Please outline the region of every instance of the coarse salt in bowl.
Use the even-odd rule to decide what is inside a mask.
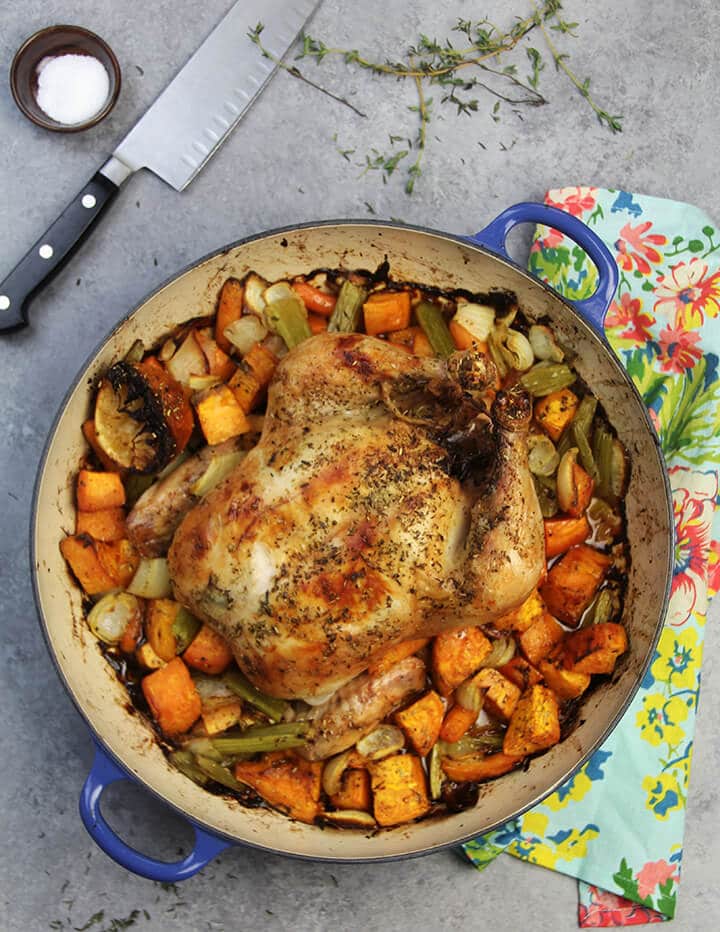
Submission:
[[[16,54],[11,67],[10,80],[12,92],[16,103],[25,116],[37,125],[58,132],[75,132],[97,125],[112,109],[120,92],[121,72],[116,57],[105,41],[90,31],[78,26],[53,26],[42,30],[27,39]]]
[[[108,98],[110,83],[108,72],[100,61],[92,55],[71,52],[43,58],[36,68],[37,82],[36,100],[40,108],[54,121],[68,125],[85,123],[95,117],[104,106]]]

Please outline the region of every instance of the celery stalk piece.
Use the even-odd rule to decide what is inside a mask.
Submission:
[[[456,351],[454,343],[448,327],[444,319],[442,312],[438,306],[423,300],[415,309],[416,316],[435,353],[442,358],[446,358]]]
[[[202,623],[186,609],[181,605],[172,624],[172,632],[176,642],[177,653],[181,653],[188,647],[199,631]]]
[[[284,341],[290,350],[312,335],[307,319],[307,315],[304,306],[299,298],[281,298],[266,305],[265,310],[266,321],[274,332],[278,334]]]
[[[266,696],[255,688],[239,671],[233,671],[224,675],[223,679],[232,691],[268,716],[274,722],[281,721],[288,707],[288,703],[284,700]]]
[[[592,429],[592,425],[597,406],[597,400],[592,396],[588,395],[583,397],[580,401],[572,421],[564,431],[558,445],[558,453],[561,458],[571,446],[578,446],[584,468],[596,478],[596,470],[593,456],[589,444]],[[576,438],[576,433],[582,433],[587,442],[583,446],[583,441]],[[591,469],[595,469],[595,473],[591,473]]]
[[[212,746],[223,755],[231,757],[237,754],[258,754],[264,751],[281,751],[287,748],[298,748],[305,744],[304,733],[307,729],[307,722],[287,722],[282,725],[272,725],[266,728],[250,728],[236,735],[226,735],[212,739]],[[294,732],[287,726],[295,726]]]
[[[247,785],[237,780],[232,773],[230,769],[204,756],[196,755],[195,762],[198,768],[211,779],[220,784],[230,789],[238,791],[246,791]]]
[[[357,332],[360,324],[362,308],[368,294],[368,290],[349,281],[345,281],[341,286],[335,307],[328,323],[328,332]]]
[[[611,465],[613,457],[613,436],[602,426],[598,426],[595,430],[593,436],[593,453],[598,472],[598,479],[595,491],[598,496],[613,505],[617,502],[613,493],[611,473],[612,469]]]
[[[209,779],[208,775],[197,766],[194,756],[189,751],[175,751],[169,755],[169,759],[174,767],[194,782],[202,786],[208,783]]]
[[[530,392],[534,397],[543,397],[570,385],[575,382],[576,376],[568,366],[562,363],[538,363],[520,377],[520,382],[526,390]]]
[[[595,482],[598,476],[598,472],[587,435],[580,424],[571,424],[572,436],[578,449],[582,466]]]

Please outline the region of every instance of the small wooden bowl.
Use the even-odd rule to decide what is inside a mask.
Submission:
[[[15,54],[10,71],[10,84],[13,97],[18,107],[27,118],[40,127],[56,132],[71,133],[83,131],[97,124],[111,112],[117,100],[121,86],[121,70],[115,54],[102,38],[82,27],[66,25],[57,25],[40,30],[28,38]],[[37,89],[37,68],[42,59],[69,53],[93,56],[104,66],[108,74],[110,85],[107,99],[103,107],[89,119],[81,123],[67,124],[53,120],[39,106],[36,99]]]

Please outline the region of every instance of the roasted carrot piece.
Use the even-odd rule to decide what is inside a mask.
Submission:
[[[564,665],[576,673],[587,674],[607,674],[613,672],[617,658],[627,650],[628,642],[626,630],[622,625],[611,622],[593,624],[568,634],[561,646],[560,656]]]
[[[323,764],[321,761],[309,762],[287,751],[265,753],[261,758],[255,761],[239,761],[235,766],[235,775],[238,780],[253,787],[266,802],[286,812],[290,817],[306,823],[312,823],[321,810],[319,804]]]
[[[537,669],[521,656],[516,656],[508,662],[498,669],[501,673],[518,687],[522,693],[526,691],[528,687],[541,682],[542,677]]]
[[[188,665],[209,674],[218,674],[223,672],[231,662],[233,658],[232,650],[225,639],[206,624],[203,624],[198,633],[183,654],[183,658]]]
[[[136,366],[144,375],[153,392],[160,400],[162,406],[163,414],[175,441],[175,454],[180,453],[185,447],[193,431],[195,424],[192,408],[181,384],[154,356],[149,356]]]
[[[574,626],[578,624],[584,611],[588,607],[604,578],[612,562],[610,557],[586,544],[580,544],[571,548],[550,568],[547,579],[540,590],[549,610],[555,617],[569,625]]]
[[[547,611],[544,601],[536,588],[519,607],[501,616],[492,624],[499,630],[512,630],[520,633],[526,630],[536,621],[543,617]]]
[[[417,333],[421,331],[420,326],[412,326],[389,333],[387,337],[388,341],[396,345],[402,345],[412,350]]]
[[[164,734],[170,736],[186,732],[200,716],[202,709],[201,698],[186,666],[180,658],[176,657],[163,667],[144,677],[141,683],[143,693],[153,715]]]
[[[366,770],[360,769],[347,769],[342,777],[340,788],[337,793],[330,796],[330,802],[336,809],[369,811],[371,807],[370,773]]]
[[[124,538],[118,541],[106,542],[98,541],[95,546],[99,561],[108,574],[114,581],[117,587],[126,588],[130,583],[138,567],[141,556],[129,539]]]
[[[535,685],[522,695],[513,714],[504,737],[503,754],[521,757],[552,746],[560,740],[560,729],[558,703],[555,693],[544,685]]]
[[[82,511],[91,512],[121,507],[125,504],[125,490],[120,476],[115,472],[99,472],[81,469],[78,474],[76,494],[78,509]]]
[[[549,518],[544,520],[546,557],[551,558],[566,552],[571,547],[584,542],[591,535],[591,528],[587,518],[584,513],[582,516],[573,518]]]
[[[228,278],[222,286],[218,300],[215,327],[215,340],[219,348],[226,353],[230,353],[232,345],[223,333],[226,328],[242,316],[244,297],[244,287],[236,278]]]
[[[479,781],[490,779],[506,773],[515,768],[522,759],[521,756],[509,755],[501,752],[487,755],[467,755],[456,759],[444,758],[441,765],[448,778],[456,782]]]
[[[445,708],[441,698],[435,691],[430,690],[412,704],[394,714],[394,719],[405,735],[410,744],[417,754],[423,757],[428,754],[438,738],[443,721]]]
[[[228,354],[219,345],[212,335],[211,328],[197,328],[195,332],[195,336],[207,360],[209,374],[214,375],[225,381],[230,378],[237,367]]]
[[[60,551],[85,592],[92,596],[107,592],[117,586],[116,581],[109,575],[100,562],[92,539],[86,535],[66,537],[60,544]]]
[[[478,716],[478,712],[465,708],[459,704],[455,704],[446,715],[441,728],[439,738],[447,743],[453,743],[459,740],[469,729],[475,722]]]
[[[366,334],[375,335],[406,329],[409,325],[411,312],[411,300],[410,293],[406,291],[383,291],[372,294],[364,304],[363,309]]]
[[[76,535],[87,534],[95,540],[110,542],[119,540],[125,537],[126,533],[125,515],[122,507],[118,507],[89,512],[78,511],[76,517]]]
[[[294,282],[291,286],[294,291],[300,297],[308,311],[327,318],[331,316],[337,301],[337,296],[323,291],[305,282]]]
[[[107,455],[98,442],[94,419],[87,419],[82,426],[82,432],[87,442],[103,467],[108,471],[117,471],[121,473],[123,472],[114,461]]]
[[[320,314],[308,313],[308,324],[313,335],[327,331],[328,327],[328,319],[319,315]]]
[[[256,377],[262,386],[266,386],[271,381],[278,363],[277,357],[268,349],[257,341],[243,358],[244,365],[248,366]]]
[[[214,445],[249,431],[250,426],[245,413],[230,387],[225,384],[219,384],[202,392],[195,404],[200,424],[208,444]]]
[[[142,616],[139,614],[133,616],[125,629],[119,642],[119,646],[121,651],[127,654],[132,654],[136,649],[143,632]]]
[[[246,414],[250,413],[255,407],[263,396],[265,391],[253,372],[245,370],[239,366],[238,368],[227,384],[232,391],[242,410]]]
[[[371,674],[384,672],[401,661],[411,656],[416,653],[428,644],[430,638],[420,638],[406,641],[391,645],[375,655],[373,660],[368,669]]]
[[[408,822],[425,814],[430,807],[425,774],[420,758],[413,753],[392,755],[370,765],[370,769],[374,814],[376,821],[382,826],[389,826]]]
[[[565,429],[573,419],[579,403],[578,397],[568,388],[563,388],[537,400],[534,407],[534,418],[553,441],[557,442]]]
[[[433,358],[436,354],[429,340],[424,331],[419,327],[419,332],[415,335],[412,348],[414,355],[426,358]]]
[[[479,352],[487,353],[488,349],[487,342],[479,340],[472,335],[463,325],[451,319],[449,325],[449,329],[455,345],[458,350],[474,349]]]
[[[573,518],[578,518],[584,515],[591,501],[594,485],[594,479],[577,463],[578,447],[572,447],[565,452],[560,461],[557,471],[557,502],[561,511]]]
[[[434,638],[432,648],[432,659],[431,663],[433,679],[437,690],[441,696],[448,696],[453,689],[475,672],[492,648],[491,643],[478,627],[469,627],[441,633]]]

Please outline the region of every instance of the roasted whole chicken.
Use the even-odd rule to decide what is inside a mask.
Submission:
[[[304,342],[282,359],[270,389],[261,439],[229,476],[186,514],[173,537],[168,557],[175,598],[228,639],[241,671],[260,689],[271,696],[320,701],[368,668],[377,652],[396,642],[433,635],[448,629],[487,623],[522,603],[536,586],[544,567],[543,522],[527,460],[527,436],[531,415],[530,399],[522,389],[494,393],[495,371],[487,357],[470,350],[451,355],[447,360],[414,356],[383,340],[355,334],[325,333]]]

